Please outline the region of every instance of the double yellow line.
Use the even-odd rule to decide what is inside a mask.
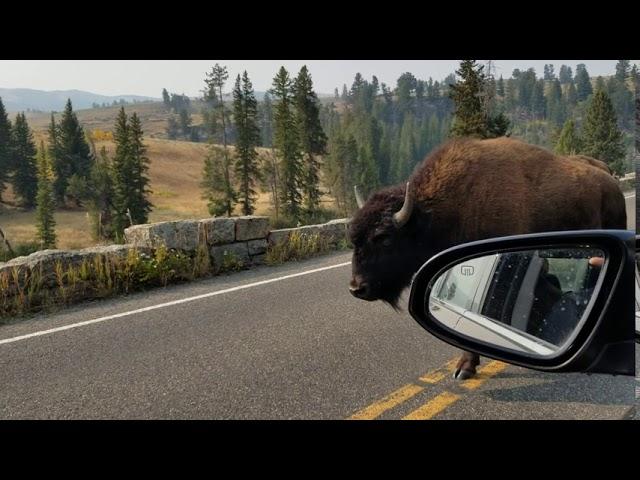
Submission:
[[[355,413],[347,419],[354,420],[372,420],[380,417],[383,413],[392,409],[420,393],[424,390],[425,386],[412,383],[400,388],[376,402]],[[429,420],[462,397],[460,394],[444,391],[404,417],[403,420]],[[476,376],[460,383],[460,386],[468,390],[474,390],[487,380],[506,368],[507,364],[497,361],[492,361],[478,369]],[[422,376],[417,380],[424,384],[436,384],[451,374],[455,369],[457,359],[453,359],[441,367]]]

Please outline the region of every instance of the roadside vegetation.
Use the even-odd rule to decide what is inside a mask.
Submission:
[[[126,256],[122,257],[104,254],[98,254],[78,264],[66,264],[62,261],[57,261],[54,266],[52,275],[43,275],[42,268],[29,269],[16,267],[0,272],[0,323],[14,317],[41,311],[50,311],[80,301],[106,298],[121,294],[127,294],[213,275],[212,265],[206,245],[200,245],[193,255],[160,246],[152,254],[136,249],[129,250]],[[217,274],[239,270],[244,266],[232,258],[225,258]]]
[[[320,255],[332,251],[347,250],[352,247],[347,240],[341,240],[337,246],[331,245],[327,238],[323,237],[317,233],[308,233],[295,231],[290,234],[286,240],[268,248],[265,261],[269,265],[275,265],[290,261],[298,261]]]

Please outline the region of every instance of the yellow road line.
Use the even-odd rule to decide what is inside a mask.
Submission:
[[[387,411],[401,404],[424,390],[423,386],[412,384],[407,384],[376,402],[366,407],[349,417],[350,420],[372,420],[377,418]],[[430,419],[459,399],[461,395],[456,394],[445,391],[429,401],[403,418],[408,420],[417,419]],[[481,384],[507,367],[507,364],[497,361],[492,361],[479,368],[475,377],[464,381],[459,385],[466,389],[471,390],[478,388]],[[420,377],[421,382],[429,384],[436,384],[442,380],[455,369],[458,358],[449,361],[443,366]]]
[[[495,360],[490,362],[484,366],[479,368],[477,374],[473,378],[466,380],[461,383],[461,386],[469,390],[472,390],[477,388],[488,379],[492,377],[507,367],[507,364]]]
[[[403,418],[403,420],[428,420],[442,411],[460,398],[460,395],[455,394],[445,391],[429,401]]]
[[[386,411],[396,406],[424,390],[424,387],[412,384],[408,384],[393,392],[377,402],[361,410],[348,418],[351,420],[372,420],[378,417]]]
[[[443,379],[449,374],[454,371],[455,367],[457,363],[458,359],[452,359],[446,364],[442,367],[432,372],[426,374],[419,378],[420,381],[426,383],[431,384],[435,384]]]

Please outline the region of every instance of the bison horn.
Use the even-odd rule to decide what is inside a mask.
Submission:
[[[363,207],[364,203],[363,199],[361,195],[357,185],[354,185],[354,190],[356,202],[359,209]]]
[[[393,221],[396,227],[396,228],[400,228],[406,224],[409,220],[412,214],[414,203],[414,201],[410,182],[408,182],[406,188],[405,198],[404,203],[401,209],[393,215]]]

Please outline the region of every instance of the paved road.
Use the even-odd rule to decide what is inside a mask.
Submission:
[[[633,417],[635,379],[602,375],[544,374],[483,359],[483,372],[478,379],[461,383],[450,379],[451,362],[459,352],[429,335],[404,312],[397,313],[383,304],[357,301],[347,293],[350,254],[340,253],[302,262],[244,272],[117,299],[78,306],[64,312],[0,327],[0,419],[30,418],[217,419],[344,419],[348,418],[521,419],[616,419]]]

